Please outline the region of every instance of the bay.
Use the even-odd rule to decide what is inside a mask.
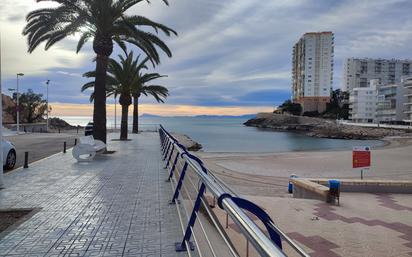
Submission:
[[[209,117],[205,116],[197,117],[149,117],[140,117],[140,128],[143,130],[153,130],[157,124],[162,124],[168,131],[185,134],[201,144],[205,152],[247,152],[254,153],[277,152],[305,151],[314,150],[325,150],[329,149],[334,150],[349,150],[356,146],[372,146],[370,147],[382,146],[384,143],[378,140],[347,140],[316,138],[290,132],[278,132],[268,129],[262,129],[251,127],[247,127],[243,125],[247,118],[229,117]],[[93,118],[78,116],[62,116],[60,117],[72,125],[79,125],[84,126]],[[114,128],[114,117],[108,117],[108,128]],[[131,117],[129,117],[129,128],[132,123]],[[118,129],[120,124],[118,119]]]

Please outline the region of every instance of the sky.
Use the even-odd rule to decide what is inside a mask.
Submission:
[[[245,114],[272,110],[274,105],[278,105],[291,96],[291,69],[292,47],[306,31],[333,31],[335,35],[335,55],[334,88],[341,88],[342,67],[345,58],[356,57],[412,59],[412,0],[268,0],[264,1],[248,0],[169,0],[170,6],[165,6],[161,0],[151,0],[152,4],[140,3],[128,13],[142,15],[173,28],[180,34],[176,37],[160,36],[172,50],[174,56],[170,59],[163,55],[161,66],[156,67],[156,72],[169,76],[158,81],[170,90],[170,96],[165,104],[158,104],[149,97],[142,98],[141,113],[169,115],[224,114]],[[79,54],[75,53],[76,37],[68,38],[56,44],[46,52],[43,47],[38,47],[32,54],[28,54],[26,40],[21,33],[25,23],[25,17],[29,11],[49,5],[31,0],[0,0],[0,29],[2,36],[2,46],[3,92],[16,87],[16,73],[22,72],[26,75],[20,80],[21,92],[30,88],[39,93],[45,93],[45,80],[51,79],[49,99],[53,108],[52,115],[91,115],[92,106],[89,102],[89,92],[82,93],[79,88],[89,80],[83,78],[82,74],[95,68],[92,60],[94,56],[90,43]],[[114,99],[108,99],[109,116],[113,107]],[[113,57],[121,52],[116,48]],[[137,48],[132,49],[139,54]]]

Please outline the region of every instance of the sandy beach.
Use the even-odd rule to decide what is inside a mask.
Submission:
[[[228,184],[233,187],[240,194],[270,196],[280,196],[285,195],[289,176],[294,173],[300,177],[331,178],[360,178],[360,169],[352,169],[352,152],[348,150],[324,150],[322,151],[288,152],[284,153],[211,153],[201,152],[197,153],[207,164],[209,168],[217,174]],[[406,138],[394,137],[385,139],[388,143],[382,147],[372,148],[372,166],[370,170],[364,172],[365,178],[400,179],[412,179],[412,138]]]
[[[348,150],[324,150],[320,151],[288,152],[284,153],[209,153],[203,152],[197,153],[206,163],[208,167],[239,195],[254,202],[267,211],[278,226],[303,247],[306,252],[313,256],[348,256],[352,257],[375,256],[383,257],[390,256],[409,256],[411,252],[408,243],[412,242],[412,227],[410,216],[412,199],[409,194],[342,193],[340,206],[329,205],[318,200],[293,198],[287,191],[289,176],[295,174],[301,177],[324,178],[360,178],[360,171],[352,169],[352,152]],[[387,145],[372,149],[372,168],[364,173],[366,179],[412,180],[412,138],[386,138]],[[236,228],[233,222],[229,222],[229,227],[226,231],[236,243],[237,247],[246,247],[246,241]],[[216,213],[222,223],[225,224],[225,214],[216,209]],[[298,256],[287,246],[284,250],[291,256]],[[259,256],[253,249],[248,256]],[[386,241],[384,248],[381,243]]]

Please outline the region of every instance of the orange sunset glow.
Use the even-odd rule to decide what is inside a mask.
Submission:
[[[267,106],[255,107],[221,107],[199,106],[182,105],[154,104],[141,104],[139,107],[139,114],[149,114],[165,116],[184,116],[207,115],[231,115],[235,116],[237,115],[252,114],[260,112],[269,112],[273,110],[273,107]],[[52,109],[51,116],[91,116],[93,112],[93,104],[80,104],[58,103],[51,103]],[[107,104],[107,111],[109,116],[113,116],[115,108],[114,104]],[[119,116],[121,106],[117,104],[117,110]],[[129,113],[131,116],[132,108],[132,104],[129,109]]]

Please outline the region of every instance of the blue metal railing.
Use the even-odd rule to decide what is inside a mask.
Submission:
[[[160,124],[159,132],[163,159],[166,163],[165,169],[169,169],[169,181],[176,176],[177,182],[171,203],[176,203],[178,199],[189,168],[193,171],[195,177],[199,180],[199,184],[195,201],[187,222],[183,238],[181,242],[176,243],[176,251],[185,251],[194,249],[194,244],[190,241],[193,235],[193,228],[198,218],[198,213],[202,203],[206,189],[210,192],[217,201],[219,207],[227,213],[239,228],[241,232],[254,247],[257,252],[262,256],[286,256],[282,249],[282,240],[289,244],[300,256],[309,256],[293,241],[275,225],[273,221],[265,211],[255,204],[245,199],[240,198],[230,190],[227,190],[227,186],[222,184],[205,166],[201,159],[187,151],[186,148]],[[253,222],[243,210],[246,210],[254,214],[263,224],[269,237]],[[238,256],[234,247],[230,243],[229,247],[233,256]],[[177,163],[181,162],[181,169],[177,172]]]

